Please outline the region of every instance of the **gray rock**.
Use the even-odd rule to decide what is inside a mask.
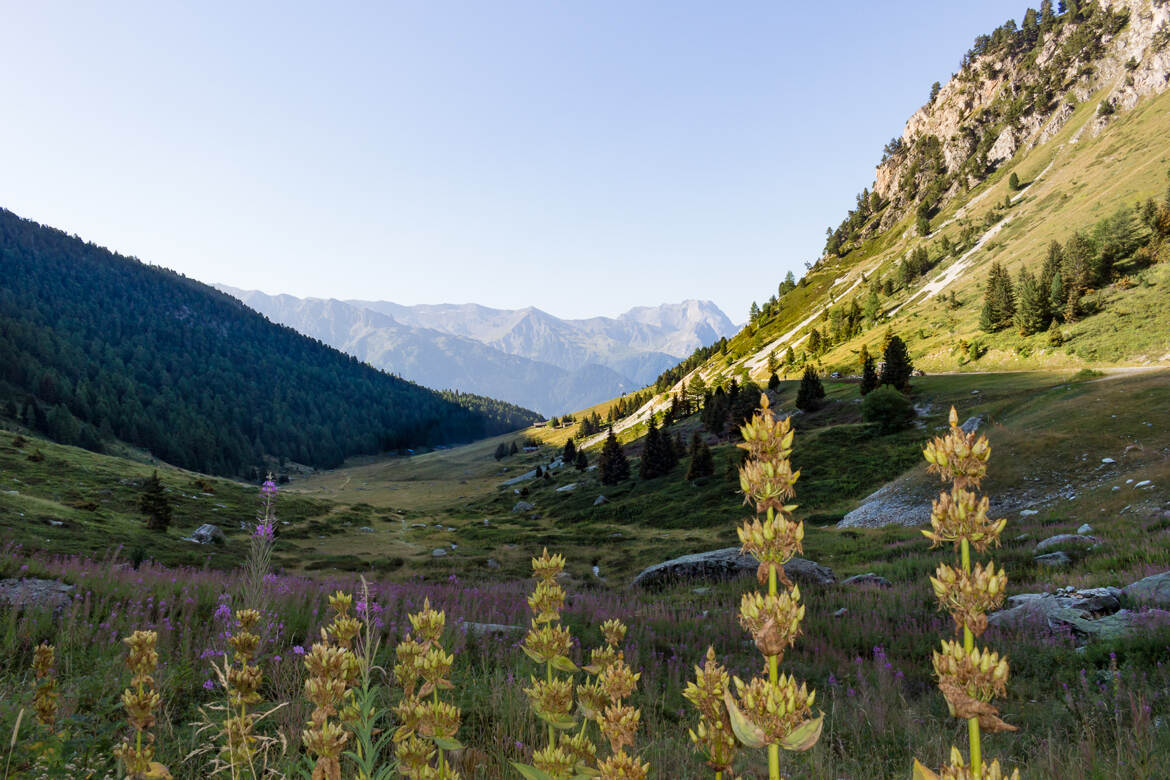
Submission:
[[[604,495],[600,495],[593,501],[593,506],[598,506],[603,505],[609,503],[609,500]]]
[[[838,618],[844,617],[848,615],[848,609],[844,607],[837,609],[833,614],[833,617]]]
[[[1013,595],[1006,600],[1006,608],[988,616],[989,625],[1009,629],[1020,629],[1065,630],[1071,628],[1082,635],[1097,635],[1100,631],[1091,631],[1075,621],[1097,623],[1102,619],[1123,611],[1122,606],[1126,599],[1121,589],[1114,587],[1083,589],[1063,589],[1055,593],[1025,593]]]
[[[223,543],[225,539],[223,531],[213,524],[203,524],[193,531],[191,535],[186,540],[201,544]]]
[[[574,491],[577,487],[579,483],[570,483],[563,486],[556,488],[555,492],[561,493]]]
[[[1086,535],[1072,534],[1059,534],[1047,538],[1036,544],[1035,552],[1039,553],[1044,551],[1063,547],[1083,549],[1089,548],[1097,545],[1101,541],[1094,537]]]
[[[960,426],[963,432],[970,434],[978,430],[984,423],[986,419],[984,415],[980,414],[969,418]]]
[[[686,580],[719,581],[745,576],[755,576],[759,563],[754,557],[742,554],[737,546],[684,556],[647,567],[633,579],[633,586],[648,588],[659,588],[675,582]],[[800,584],[824,585],[836,582],[836,576],[829,568],[803,558],[794,558],[784,566],[785,573],[791,580]]]
[[[436,548],[431,552],[432,557],[437,558],[445,557],[448,553],[445,548]]]
[[[697,595],[705,595],[711,593],[711,588],[706,586],[702,586],[691,589],[692,594]]]
[[[521,633],[526,629],[520,626],[505,624],[483,623],[465,621],[462,625],[467,634],[479,636],[498,634]]]
[[[1170,571],[1146,577],[1131,584],[1124,588],[1123,592],[1128,602],[1150,606],[1156,606],[1162,608],[1170,608]]]
[[[1067,566],[1072,563],[1072,559],[1066,552],[1058,551],[1057,552],[1039,555],[1034,557],[1034,561],[1039,565],[1056,568]]]
[[[76,587],[56,580],[33,578],[14,578],[0,580],[0,604],[6,604],[15,608],[22,606],[41,607],[56,611],[67,605],[71,600]]]
[[[1038,514],[1038,510],[1027,509],[1020,511],[1020,515],[1024,517],[1034,516]]]
[[[535,468],[514,478],[508,480],[500,484],[501,487],[514,485],[524,481],[535,479],[536,474]]]
[[[1117,462],[1112,458],[1110,457],[1104,457],[1106,458],[1102,458],[1101,463],[1106,464],[1113,464]]]
[[[513,506],[512,511],[514,513],[520,513],[530,511],[535,509],[534,505],[525,501],[519,501]]]
[[[1086,522],[1080,526],[1077,530],[1077,535],[1084,535],[1091,534],[1093,530],[1092,526]]]
[[[359,528],[359,532],[360,531],[364,533],[373,533],[374,531],[375,530],[371,527],[367,526],[363,526]]]
[[[500,568],[499,562],[493,558],[489,558],[486,562],[486,566],[490,569],[496,570]]]
[[[851,585],[867,587],[893,588],[892,583],[887,579],[871,572],[866,573],[852,576],[842,581],[842,585]]]

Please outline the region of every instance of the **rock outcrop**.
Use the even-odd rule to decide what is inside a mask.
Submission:
[[[654,589],[678,582],[695,580],[715,582],[756,574],[759,563],[754,557],[742,554],[739,548],[731,547],[712,551],[683,556],[647,567],[633,579],[633,586]],[[797,584],[828,585],[836,582],[836,576],[830,568],[803,558],[794,558],[784,566],[785,574]]]

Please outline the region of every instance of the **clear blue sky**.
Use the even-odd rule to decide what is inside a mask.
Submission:
[[[826,226],[838,223],[872,175],[882,146],[926,99],[932,81],[946,81],[975,37],[1024,12],[1021,2],[603,2],[596,0],[526,2],[216,3],[57,3],[0,0],[0,207],[204,281],[304,296],[381,298],[404,303],[475,302],[502,307],[536,305],[559,316],[613,315],[634,305],[708,297],[741,322],[752,299],[766,300],[784,275],[820,254]]]

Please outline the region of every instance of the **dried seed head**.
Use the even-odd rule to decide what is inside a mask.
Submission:
[[[798,726],[811,716],[811,707],[815,700],[815,692],[808,691],[805,684],[797,685],[793,677],[781,674],[775,686],[771,685],[766,678],[758,677],[746,684],[738,678],[733,678],[737,689],[740,708],[746,717],[762,730],[768,742],[779,742]]]
[[[1008,660],[996,652],[976,647],[967,653],[961,642],[944,640],[940,651],[933,651],[933,666],[940,683],[950,683],[973,699],[986,703],[994,697],[1006,695],[1006,683],[1009,673]]]
[[[600,678],[601,685],[611,702],[615,704],[631,695],[642,673],[634,673],[623,659],[618,659],[601,673]]]
[[[922,530],[923,535],[932,541],[932,548],[948,541],[959,547],[964,538],[978,551],[983,552],[992,546],[999,546],[1001,535],[1006,525],[1006,519],[993,520],[988,517],[989,501],[986,497],[979,499],[973,492],[956,487],[949,493],[944,492],[932,505],[931,522],[932,530]]]
[[[614,705],[606,708],[599,722],[600,729],[609,742],[613,751],[618,752],[626,746],[632,746],[639,723],[641,715],[639,710],[628,705]]]
[[[557,657],[566,655],[570,650],[572,642],[571,634],[567,628],[561,625],[547,624],[539,625],[534,620],[524,642],[524,646],[542,663]]]
[[[566,596],[564,589],[553,580],[541,580],[537,584],[533,592],[528,599],[528,603],[535,616],[534,621],[538,623],[545,623],[559,620]]]
[[[750,592],[741,597],[740,624],[753,635],[758,648],[765,657],[780,656],[791,646],[800,632],[800,624],[806,611],[800,601],[800,593],[797,585],[790,590],[773,595]]]
[[[546,773],[554,780],[566,780],[574,775],[575,759],[573,755],[565,751],[559,746],[550,745],[533,753],[533,763],[536,768]]]
[[[967,626],[976,636],[981,636],[987,626],[986,612],[997,608],[1003,603],[1008,577],[1001,567],[997,572],[995,564],[991,562],[985,567],[980,563],[969,573],[942,563],[936,571],[936,576],[931,578],[932,587],[942,609],[949,611],[955,621],[957,630]]]
[[[930,465],[928,471],[939,474],[942,481],[953,481],[959,489],[970,485],[978,487],[985,475],[990,454],[990,446],[986,436],[976,436],[975,432],[966,433],[959,427],[956,408],[952,407],[949,416],[950,430],[947,436],[934,438],[924,449],[924,456]]]
[[[532,677],[530,687],[523,689],[529,698],[532,709],[539,715],[554,720],[564,720],[570,716],[573,705],[573,684],[570,678],[554,678],[550,680],[542,680]]]
[[[608,646],[616,648],[624,639],[627,632],[627,628],[623,622],[615,618],[606,621],[602,624],[601,629]]]

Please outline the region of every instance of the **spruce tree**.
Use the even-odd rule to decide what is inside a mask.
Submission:
[[[509,449],[509,455],[514,455],[518,453],[519,449],[517,443],[513,441]]]
[[[139,502],[139,509],[147,517],[146,524],[148,529],[153,530],[164,531],[168,528],[171,521],[172,511],[156,469],[150,478],[146,480]]]
[[[1047,293],[1042,290],[1034,277],[1030,274],[1026,268],[1021,268],[1016,287],[1017,305],[1014,320],[1017,330],[1021,336],[1028,336],[1044,330],[1048,324],[1045,318]]]
[[[495,450],[494,454],[494,458],[498,461],[507,456],[508,454],[508,446],[504,443],[500,443]]]
[[[866,353],[862,371],[862,377],[860,387],[860,394],[864,396],[876,389],[879,385],[879,380],[876,369],[874,359]]]
[[[821,401],[825,396],[825,391],[816,371],[811,365],[805,368],[797,394],[796,403],[797,408],[803,411],[810,411],[819,407]]]
[[[913,371],[913,366],[906,347],[901,338],[893,335],[883,355],[883,365],[879,381],[881,385],[888,385],[904,392],[909,389],[909,381]]]
[[[769,390],[776,390],[780,384],[780,379],[774,371],[770,375],[768,381],[767,386]]]
[[[1052,316],[1054,321],[1058,318],[1063,318],[1066,302],[1068,297],[1064,287],[1062,272],[1057,270],[1048,288],[1048,303],[1049,311]]]
[[[569,438],[565,444],[562,453],[562,462],[566,465],[574,464],[576,457],[576,447],[572,438]]]
[[[685,478],[687,481],[713,475],[714,471],[714,464],[712,454],[709,447],[696,432],[692,438],[691,459]]]
[[[1010,276],[1001,263],[996,261],[990,270],[985,289],[985,300],[980,319],[980,328],[988,332],[998,331],[1012,324],[1015,312],[1015,298]]]
[[[577,451],[574,465],[578,471],[583,472],[588,468],[588,458],[583,448]]]
[[[639,477],[644,480],[656,478],[666,473],[669,469],[670,453],[667,448],[671,446],[668,438],[657,427],[652,416],[649,421],[647,433],[643,441],[643,450],[639,470]]]
[[[598,462],[599,477],[602,484],[609,485],[615,485],[629,478],[630,473],[628,461],[621,447],[611,426],[599,457]]]

